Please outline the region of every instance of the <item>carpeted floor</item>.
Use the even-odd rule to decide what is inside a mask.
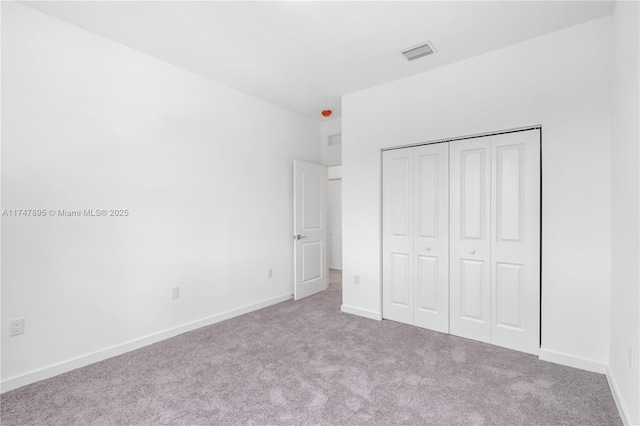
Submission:
[[[255,424],[417,425],[621,425],[605,376],[540,361],[534,356],[389,321],[378,322],[340,312],[341,290],[339,271],[331,271],[331,289],[298,302],[289,301],[169,339],[154,345],[3,394],[1,412],[2,425],[179,424],[200,425]]]

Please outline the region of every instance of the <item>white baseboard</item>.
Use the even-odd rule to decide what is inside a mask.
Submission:
[[[137,339],[133,340],[74,358],[37,370],[3,380],[0,384],[0,388],[2,393],[82,367],[119,355],[126,353],[175,336],[190,331],[219,322],[291,299],[293,294],[286,294],[240,308],[225,312]]]
[[[541,360],[585,370],[602,374],[606,374],[607,365],[596,361],[574,356],[546,349],[540,348],[539,353],[539,359]]]
[[[367,310],[346,305],[341,305],[341,311],[347,313],[360,316],[367,318],[376,320],[381,321],[382,319],[382,313]]]
[[[609,366],[607,366],[606,371],[606,376],[615,402],[624,425],[628,426],[632,424],[628,411],[620,394],[620,391],[613,373]]]

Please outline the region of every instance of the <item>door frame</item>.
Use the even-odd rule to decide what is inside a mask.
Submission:
[[[539,347],[542,347],[542,331],[543,333],[542,320],[543,312],[542,308],[543,298],[542,274],[543,268],[542,260],[543,242],[542,234],[543,228],[543,155],[542,144],[543,126],[540,124],[521,127],[453,137],[428,141],[382,148],[379,155],[380,180],[379,184],[380,196],[379,214],[380,212],[379,233],[380,237],[379,242],[380,251],[379,256],[380,267],[379,272],[380,281],[379,298],[379,308],[381,313],[380,318],[384,320],[383,303],[383,268],[384,264],[383,257],[383,208],[384,204],[383,189],[383,152],[388,151],[440,143],[444,143],[483,137],[533,130],[540,130],[540,139],[539,143],[540,155],[540,230],[539,239],[540,243],[539,264],[540,271],[539,294]]]

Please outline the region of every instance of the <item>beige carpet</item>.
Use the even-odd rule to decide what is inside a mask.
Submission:
[[[3,394],[1,412],[2,425],[181,424],[198,425],[245,424],[426,425],[620,425],[621,421],[604,376],[540,361],[533,356],[389,321],[378,322],[339,312],[341,292],[339,271],[332,271],[330,290],[297,302],[290,301],[207,327],[80,369]]]

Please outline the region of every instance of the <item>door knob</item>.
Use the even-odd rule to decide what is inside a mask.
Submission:
[[[308,236],[304,236],[299,234],[295,236],[294,235],[294,239],[299,240],[307,237]]]
[[[475,254],[475,250],[471,249],[470,252],[470,254]]]

